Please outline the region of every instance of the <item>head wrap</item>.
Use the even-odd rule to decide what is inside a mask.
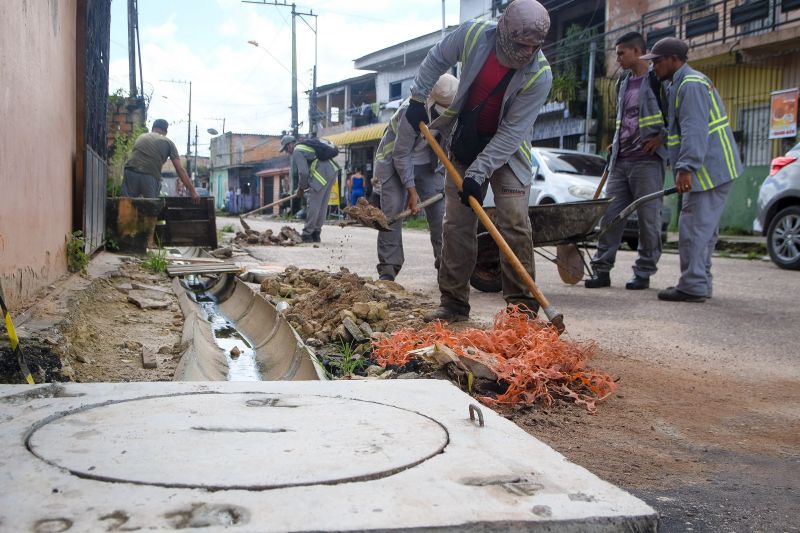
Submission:
[[[546,9],[537,0],[513,0],[504,11],[499,20],[498,24],[496,52],[500,63],[510,68],[520,69],[532,61],[544,41],[550,26],[550,18]],[[534,46],[533,54],[519,45]]]

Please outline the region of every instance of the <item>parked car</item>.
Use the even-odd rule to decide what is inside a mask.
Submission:
[[[538,148],[533,148],[532,153],[533,177],[529,201],[530,206],[583,201],[592,199],[599,184],[606,165],[606,159],[597,155],[569,150]],[[625,224],[622,239],[634,250],[638,248],[638,226],[636,213],[632,213]],[[671,213],[669,207],[662,207],[662,241],[666,242],[666,235]],[[490,187],[483,205],[489,207],[494,207],[494,198]]]
[[[757,202],[758,214],[753,224],[753,232],[766,236],[768,252],[772,260],[777,266],[787,269],[800,269],[800,142],[783,156],[776,158],[772,161],[770,174],[761,185]]]

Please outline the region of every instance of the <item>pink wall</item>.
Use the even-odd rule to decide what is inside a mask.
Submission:
[[[0,277],[10,307],[19,308],[29,302],[36,292],[66,273],[66,240],[72,229],[73,162],[76,142],[76,0],[2,0],[0,4],[0,162]]]

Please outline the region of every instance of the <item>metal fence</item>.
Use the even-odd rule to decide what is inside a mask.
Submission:
[[[90,147],[86,146],[85,168],[84,213],[83,227],[86,253],[91,254],[103,245],[105,238],[105,228],[107,172],[106,161]]]

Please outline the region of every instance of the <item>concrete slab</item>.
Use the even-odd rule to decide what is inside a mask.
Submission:
[[[530,436],[508,420],[483,407],[484,428],[469,420],[468,407],[474,400],[444,381],[403,380],[389,381],[66,384],[35,387],[0,385],[0,445],[5,452],[0,462],[0,528],[7,531],[202,530],[228,528],[241,531],[400,530],[507,531],[656,531],[657,513],[641,501],[603,481]]]

